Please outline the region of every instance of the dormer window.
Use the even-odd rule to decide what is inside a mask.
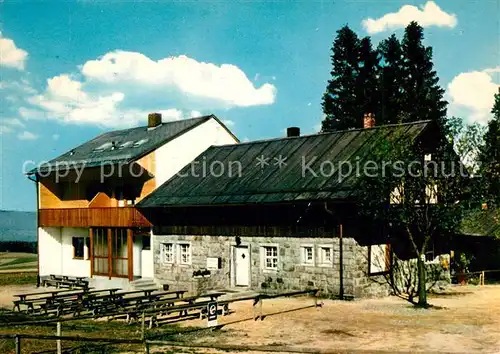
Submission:
[[[148,139],[143,139],[136,141],[133,145],[134,147],[138,147],[142,145],[148,141]]]
[[[94,151],[103,151],[112,147],[113,146],[113,142],[109,142],[105,143],[96,148]]]
[[[132,141],[128,141],[124,143],[119,146],[119,149],[123,149],[131,146],[135,143]]]

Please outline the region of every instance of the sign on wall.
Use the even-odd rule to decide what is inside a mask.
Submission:
[[[220,269],[220,258],[214,257],[208,257],[207,260],[207,264],[206,268],[210,270]]]
[[[209,302],[207,306],[207,316],[208,324],[207,322],[208,327],[218,326],[217,325],[217,314],[218,316],[217,309],[217,302]]]

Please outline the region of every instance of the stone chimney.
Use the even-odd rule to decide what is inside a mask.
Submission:
[[[162,115],[159,113],[149,113],[148,116],[148,128],[154,128],[162,124]]]
[[[296,137],[300,136],[300,128],[298,127],[288,127],[287,130],[287,137]]]
[[[373,113],[366,113],[364,114],[363,123],[363,128],[372,128],[376,125],[375,116]]]

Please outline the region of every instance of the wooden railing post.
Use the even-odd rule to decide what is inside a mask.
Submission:
[[[57,354],[62,354],[62,344],[60,339],[57,339],[56,343],[57,349]],[[56,329],[56,334],[59,338],[61,335],[61,322],[57,322]]]
[[[145,313],[143,312],[142,311],[141,328],[141,340],[144,340],[145,338]]]
[[[16,335],[15,338],[15,353],[17,354],[21,354],[21,337],[18,335]]]

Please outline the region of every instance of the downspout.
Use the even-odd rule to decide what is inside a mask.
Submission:
[[[29,176],[28,177],[31,181],[35,182],[36,192],[36,229],[37,249],[37,278],[36,287],[38,288],[40,285],[40,252],[39,231],[39,184],[38,175],[35,174],[33,178]]]
[[[344,299],[344,295],[343,274],[343,225],[341,222],[339,225],[340,229],[339,238],[339,297],[342,301]],[[334,214],[328,207],[327,202],[324,203],[324,208],[327,213],[333,216]]]

